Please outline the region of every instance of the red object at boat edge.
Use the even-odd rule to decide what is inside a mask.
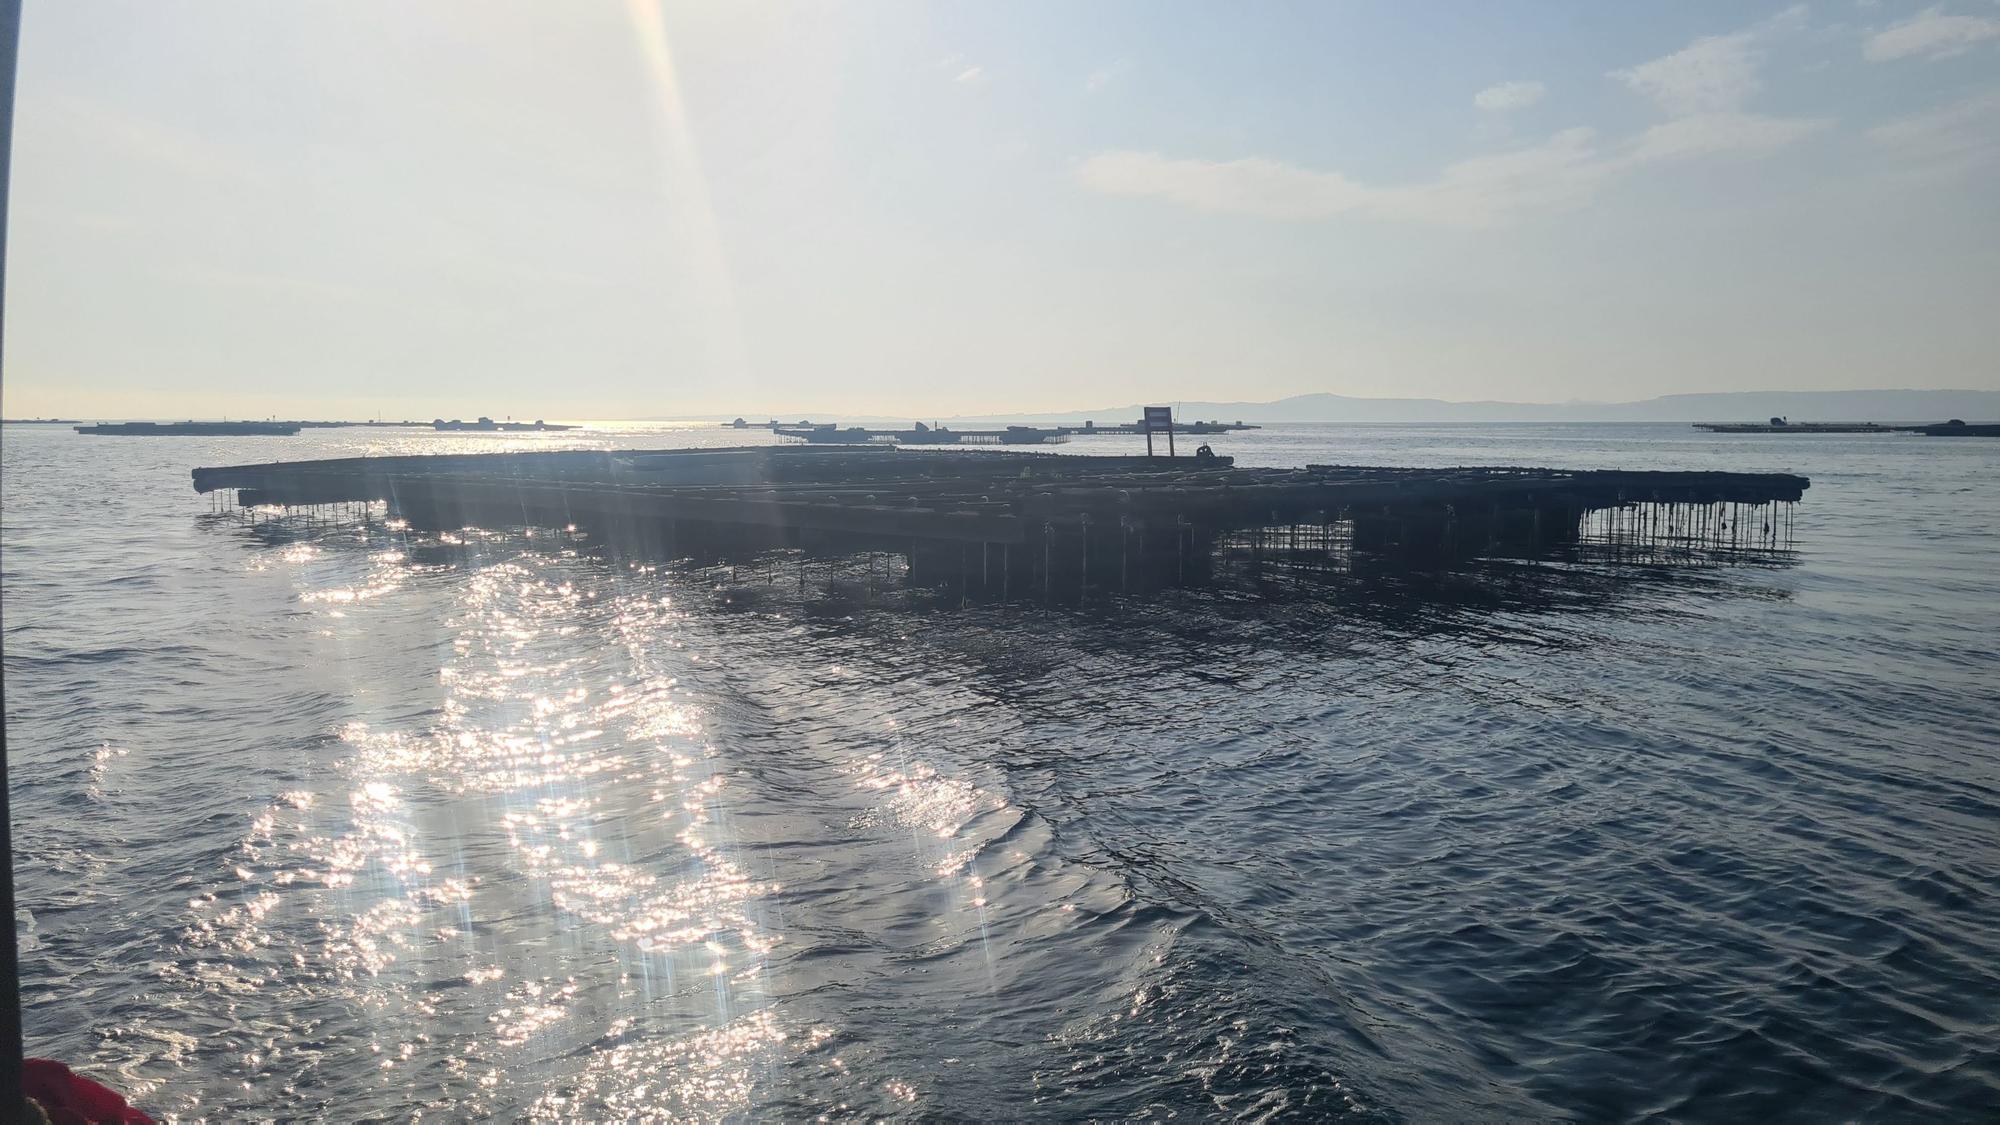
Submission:
[[[23,1066],[23,1093],[38,1104],[53,1125],[157,1125],[151,1117],[130,1105],[123,1096],[101,1083],[73,1071],[64,1063],[47,1059],[27,1059]]]

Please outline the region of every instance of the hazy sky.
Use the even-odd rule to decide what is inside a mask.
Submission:
[[[1942,3],[1336,3],[698,3],[31,0],[23,32],[9,251],[5,394],[7,414],[616,417],[804,409],[928,415],[1330,392],[1458,398],[1624,399],[1691,390],[2000,386],[2000,2]]]

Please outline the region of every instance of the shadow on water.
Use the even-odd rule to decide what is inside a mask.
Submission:
[[[1317,635],[1317,620],[1298,621],[1300,608],[1327,610],[1399,631],[1450,628],[1486,614],[1605,611],[1673,592],[1783,595],[1763,584],[1732,582],[1730,572],[1784,570],[1798,563],[1788,506],[1766,506],[1697,530],[1665,525],[1672,505],[1632,504],[1623,509],[1588,513],[1574,532],[1531,551],[1477,551],[1456,559],[1419,558],[1354,548],[1351,527],[1275,528],[1233,535],[1214,545],[1187,582],[1132,593],[1091,583],[1070,588],[1014,591],[1004,598],[970,584],[963,574],[919,580],[906,555],[876,551],[748,550],[696,558],[664,554],[559,528],[465,529],[454,532],[413,532],[398,522],[376,518],[380,506],[346,505],[336,517],[315,516],[314,509],[271,509],[199,517],[204,524],[231,525],[265,547],[310,542],[333,547],[379,545],[386,536],[417,564],[447,566],[463,562],[468,548],[504,544],[540,551],[561,550],[644,573],[675,573],[718,592],[712,608],[722,612],[792,611],[817,619],[839,619],[870,611],[931,615],[1001,604],[1015,610],[1044,606],[1093,618],[1150,617],[1149,606],[1162,606],[1199,627],[1215,614],[1226,624],[1268,623],[1275,639],[1290,633]],[[1301,547],[1302,530],[1320,538]]]

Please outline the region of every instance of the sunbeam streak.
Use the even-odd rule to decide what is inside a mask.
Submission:
[[[688,113],[670,43],[665,15],[659,0],[628,0],[626,8],[650,86],[662,204],[669,215],[669,229],[684,246],[693,279],[692,294],[697,303],[708,382],[739,386],[753,398],[757,389],[748,363],[732,275],[709,190],[708,179]]]

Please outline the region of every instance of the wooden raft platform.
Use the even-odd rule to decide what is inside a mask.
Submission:
[[[414,529],[440,531],[469,527],[547,526],[575,528],[622,549],[674,558],[738,557],[775,549],[839,552],[891,551],[908,556],[912,577],[1017,589],[1054,582],[1139,586],[1186,582],[1204,576],[1216,547],[1266,529],[1312,527],[1360,552],[1409,562],[1537,552],[1577,542],[1595,511],[1648,507],[1651,535],[1750,542],[1743,510],[1799,501],[1810,482],[1784,474],[1594,471],[1492,467],[1423,469],[1319,465],[1293,469],[1237,468],[1229,457],[1165,458],[863,448],[756,447],[715,450],[541,452],[358,458],[195,469],[196,491],[231,494],[237,506],[256,508],[378,503]]]

